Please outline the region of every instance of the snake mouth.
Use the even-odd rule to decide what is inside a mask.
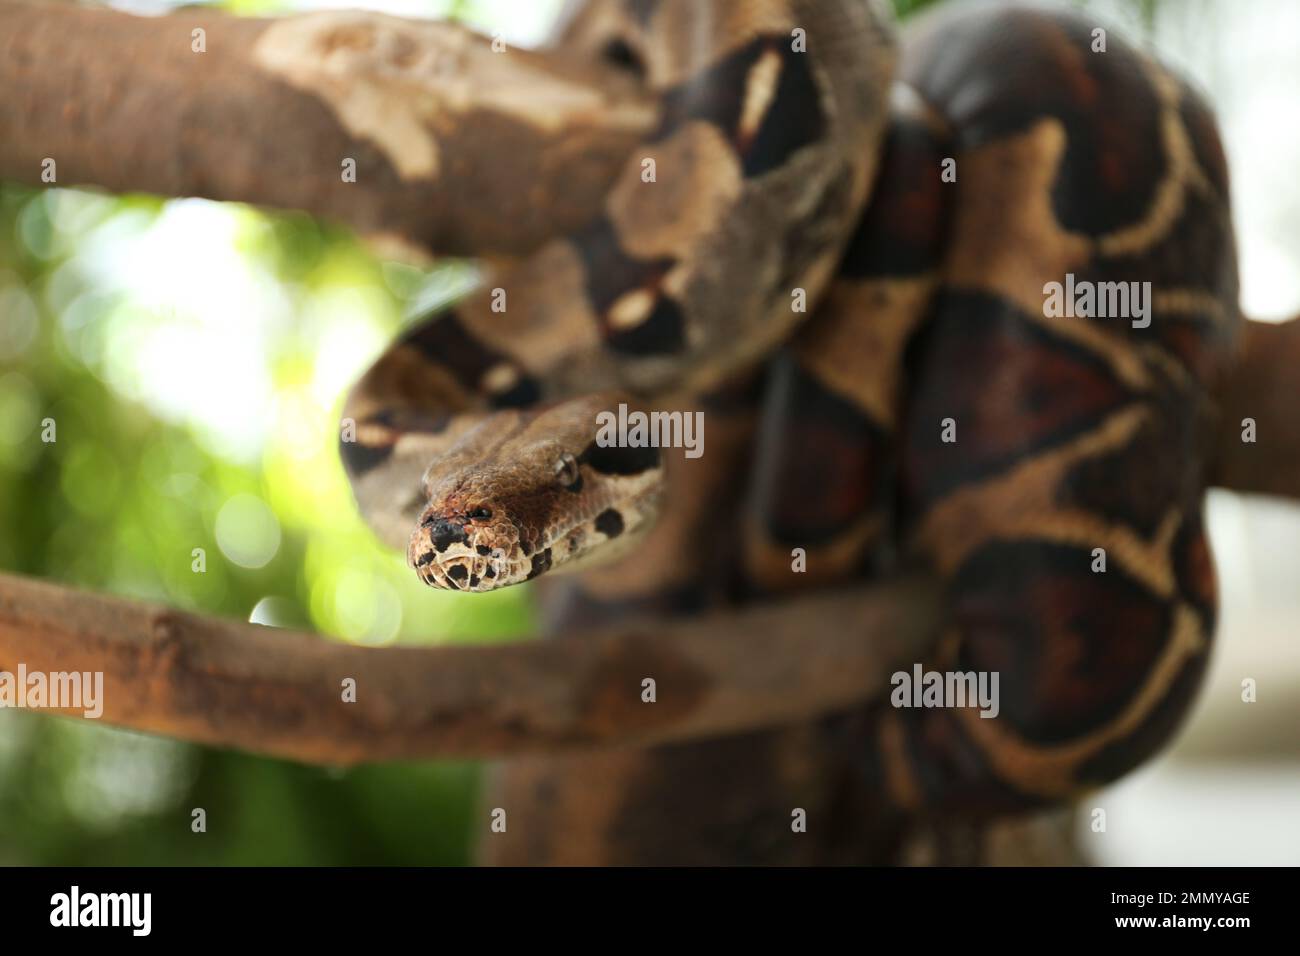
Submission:
[[[412,534],[408,551],[408,563],[426,585],[445,590],[480,593],[531,580],[559,565],[579,565],[585,552],[597,543],[593,538],[608,538],[612,529],[607,527],[599,536],[587,531],[592,521],[577,521],[550,534],[535,548],[529,548],[518,540],[511,541],[509,547],[491,546],[486,541],[518,536],[517,532],[503,536],[488,528],[478,529],[468,526],[451,541],[441,538],[425,522]]]
[[[473,542],[454,543],[441,550],[433,546],[417,530],[408,553],[408,561],[423,582],[435,588],[465,592],[485,592],[530,580],[551,569],[553,561],[553,547],[546,545],[525,555],[519,545],[506,549]]]
[[[464,592],[485,592],[529,580],[550,568],[549,548],[535,552],[530,549],[516,525],[504,513],[493,520],[490,511],[484,510],[483,516],[426,511],[410,538],[407,556],[409,564],[425,584],[440,589]]]
[[[427,508],[409,539],[407,560],[425,584],[440,589],[463,592],[484,592],[529,581],[555,569],[578,570],[618,556],[642,538],[652,523],[661,489],[656,486],[605,497],[603,501],[554,515],[546,528],[529,523],[522,528],[509,507],[490,508],[477,505],[467,512],[460,507]]]
[[[486,529],[476,529],[467,524],[456,525],[454,531],[447,531],[448,522],[442,519],[423,521],[412,535],[408,549],[408,562],[425,584],[444,590],[478,592],[496,589],[517,580],[516,563],[510,559],[509,551],[482,542],[489,536]]]
[[[484,560],[476,556],[465,556],[438,558],[430,552],[420,558],[425,564],[415,563],[415,571],[427,585],[447,590],[476,592],[491,590],[509,583],[509,574],[498,570],[502,564],[494,559]]]

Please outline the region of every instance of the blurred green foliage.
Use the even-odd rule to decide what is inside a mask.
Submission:
[[[505,592],[472,604],[423,588],[359,521],[334,451],[341,388],[320,389],[314,361],[335,323],[346,347],[362,324],[373,352],[398,329],[400,304],[430,284],[415,270],[380,264],[349,235],[298,216],[273,216],[209,204],[167,225],[181,204],[131,197],[115,200],[64,191],[38,191],[0,185],[0,569],[227,616],[297,627],[359,642],[484,640],[526,633],[531,622],[526,594]],[[231,863],[464,862],[475,777],[470,765],[386,766],[337,773],[158,740],[101,727],[4,710],[0,714],[0,863]],[[233,253],[223,262],[198,263],[198,272],[261,295],[236,302],[251,323],[270,319],[271,331],[249,345],[240,342],[241,325],[199,301],[210,291],[181,284],[160,302],[110,270],[120,264],[103,247],[144,257],[177,235],[223,222]],[[245,420],[206,414],[242,393],[272,397]],[[432,274],[432,286],[463,280],[464,267],[453,264]],[[330,297],[357,288],[369,290],[354,313]],[[338,378],[353,377],[371,356],[355,349]],[[191,834],[190,811],[200,806],[208,813],[208,833]],[[169,368],[186,372],[164,389],[143,386],[145,372],[166,382]],[[195,548],[205,555],[202,572],[195,572]]]

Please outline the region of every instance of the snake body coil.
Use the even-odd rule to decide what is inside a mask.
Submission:
[[[1000,715],[984,720],[974,708],[874,708],[799,727],[686,746],[513,763],[498,784],[529,821],[525,835],[493,844],[497,860],[520,862],[818,862],[878,859],[903,819],[959,813],[974,819],[1065,798],[1125,773],[1167,740],[1199,685],[1215,623],[1215,581],[1202,518],[1204,451],[1217,413],[1210,396],[1230,361],[1240,320],[1226,166],[1212,117],[1200,99],[1149,58],[1113,38],[1098,52],[1091,23],[1045,12],[1005,9],[923,18],[897,51],[884,20],[862,0],[633,0],[588,6],[570,22],[560,42],[626,62],[660,98],[661,122],[608,194],[603,217],[490,278],[483,291],[413,327],[370,369],[348,402],[358,439],[342,448],[363,512],[431,585],[474,592],[581,565],[590,570],[549,590],[555,627],[641,613],[687,613],[796,590],[852,583],[900,561],[925,564],[948,583],[952,621],[926,669],[1000,674]],[[693,462],[670,449],[604,447],[594,441],[596,414],[620,404],[705,413],[709,453]],[[1060,317],[1047,305],[1053,287],[1097,292],[1088,316]],[[789,833],[790,807],[833,822],[818,835]],[[1124,294],[1122,315],[1103,317],[1095,303]],[[708,792],[680,793],[679,780],[708,780]],[[667,832],[690,858],[664,857]],[[491,311],[492,289],[506,290],[507,311]]]

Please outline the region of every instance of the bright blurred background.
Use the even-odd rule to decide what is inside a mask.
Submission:
[[[0,190],[0,570],[368,644],[493,640],[525,634],[531,622],[528,594],[520,588],[471,598],[427,590],[360,523],[336,456],[337,418],[343,393],[409,317],[459,293],[474,277],[466,263],[444,262],[429,270],[382,260],[349,232],[308,219],[201,201],[107,196],[79,190],[36,191],[2,183]],[[397,764],[333,771],[183,744],[90,724],[0,709],[0,864],[453,864],[467,862],[479,821],[476,766],[460,763]],[[1213,670],[1194,717],[1174,748],[1084,806],[1107,809],[1107,832],[1079,829],[1084,851],[1101,863],[1300,863],[1300,646],[1295,625],[1300,608],[1300,508],[1216,492],[1210,519],[1224,591],[1224,615]],[[1300,313],[1300,136],[1294,93],[1300,86],[1300,5],[1286,0],[1113,0],[1077,5],[1134,42],[1149,46],[1201,85],[1218,111],[1233,175],[1245,308],[1253,317],[1280,318]],[[368,7],[408,16],[457,17],[521,45],[541,38],[563,0],[399,0],[284,3],[238,0],[220,6],[243,13],[271,14],[324,6]],[[1241,703],[1240,682],[1250,676],[1259,683],[1258,703]],[[208,833],[191,834],[190,810],[207,810]],[[163,12],[169,4],[132,2],[114,5],[143,13]],[[57,442],[39,441],[44,418],[56,421]],[[194,549],[204,549],[206,572],[193,572]],[[894,0],[901,14],[930,4]]]

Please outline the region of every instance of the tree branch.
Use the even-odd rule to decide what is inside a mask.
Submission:
[[[1300,318],[1280,323],[1246,321],[1240,355],[1221,398],[1223,413],[1216,458],[1209,477],[1213,485],[1237,491],[1300,498],[1300,386],[1296,375],[1300,365]],[[1242,420],[1250,417],[1256,424],[1256,442],[1250,443],[1242,441]]]
[[[782,603],[699,619],[640,624],[552,640],[485,646],[367,648],[331,642],[311,635],[216,619],[0,574],[0,672],[103,672],[105,722],[177,738],[327,764],[410,758],[495,756],[587,746],[679,741],[787,723],[851,707],[885,691],[891,672],[918,659],[937,633],[943,607],[933,583],[915,578],[889,582],[870,589]],[[655,678],[658,702],[642,703],[642,679]],[[343,703],[342,681],[356,680],[356,703]]]
[[[454,25],[351,11],[325,12],[273,20],[237,18],[198,8],[152,19],[99,9],[4,2],[0,12],[0,177],[42,186],[46,160],[54,159],[57,183],[236,201],[300,210],[368,232],[395,234],[444,254],[520,254],[593,218],[624,159],[657,120],[656,107],[625,73],[557,52],[492,51],[490,41]],[[344,182],[342,163],[350,157],[356,164],[355,182]],[[195,52],[193,30],[202,28],[204,52]]]

